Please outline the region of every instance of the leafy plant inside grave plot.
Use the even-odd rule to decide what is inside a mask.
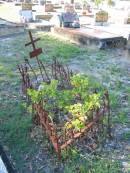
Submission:
[[[63,88],[59,85],[59,81],[58,80],[52,79],[50,83],[49,84],[45,82],[41,83],[38,90],[32,89],[28,89],[28,95],[30,96],[33,103],[41,103],[43,104],[43,108],[49,113],[49,115],[54,122],[57,118],[59,123],[63,123],[65,128],[79,130],[85,127],[85,122],[90,119],[93,117],[92,110],[96,110],[99,109],[102,101],[102,94],[103,92],[101,91],[97,93],[90,87],[89,80],[86,76],[79,74],[75,74],[77,75],[72,75],[70,78],[70,86],[67,87],[69,88]]]

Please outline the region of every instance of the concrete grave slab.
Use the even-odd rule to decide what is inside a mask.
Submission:
[[[121,25],[121,24],[116,25],[118,24],[108,24],[110,25],[102,26],[97,26],[91,25],[87,26],[87,27],[98,30],[107,32],[113,34],[122,36],[127,39],[129,38],[130,32],[130,25],[126,24]]]
[[[99,30],[98,30],[91,28],[81,28],[77,29],[65,28],[55,27],[53,32],[63,37],[65,37],[74,42],[82,45],[91,46],[96,46],[98,48],[104,48],[111,47],[113,44],[113,47],[120,46],[124,46],[125,44],[125,40],[122,36]]]
[[[28,23],[27,26],[29,29],[38,29],[44,31],[49,31],[52,29],[50,28],[54,26],[54,25],[50,23],[51,22],[45,20],[41,20],[41,22],[32,23]]]

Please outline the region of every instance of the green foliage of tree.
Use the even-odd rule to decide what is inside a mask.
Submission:
[[[94,0],[95,5],[98,6],[102,1],[103,0]]]

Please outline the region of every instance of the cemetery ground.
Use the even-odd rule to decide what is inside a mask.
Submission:
[[[64,152],[62,154],[62,161],[58,161],[58,159],[46,136],[41,129],[33,124],[31,115],[29,109],[26,109],[25,103],[22,99],[20,75],[16,66],[22,62],[25,56],[26,58],[31,48],[25,48],[24,46],[28,41],[27,35],[22,35],[5,39],[1,39],[0,54],[0,140],[9,158],[15,166],[17,171],[21,173],[54,173],[52,172],[61,173],[71,173],[75,172],[80,173],[113,173],[124,172],[128,173],[130,170],[130,93],[130,60],[127,52],[122,49],[100,50],[93,50],[77,46],[64,41],[64,42],[57,39],[52,36],[48,36],[47,34],[38,33],[35,35],[40,35],[41,40],[38,44],[38,46],[43,48],[43,54],[39,56],[42,61],[50,62],[53,57],[57,57],[63,64],[68,64],[70,68],[78,72],[86,74],[90,79],[94,79],[93,82],[95,86],[99,83],[109,90],[110,96],[112,131],[113,139],[107,139],[102,147],[100,144],[94,151],[93,153],[86,152],[86,149],[82,139],[79,140],[78,145],[72,145],[68,153]],[[34,68],[36,65],[34,58],[32,61]]]

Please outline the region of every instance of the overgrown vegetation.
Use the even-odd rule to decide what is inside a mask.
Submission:
[[[70,120],[69,121],[65,121],[65,127],[71,129],[69,128],[74,128],[75,130],[79,130],[84,127],[85,127],[86,120],[92,119],[93,113],[92,111],[99,109],[101,106],[102,99],[103,95],[102,96],[103,92],[97,92],[99,93],[94,92],[94,88],[91,88],[90,84],[87,77],[83,75],[77,74],[76,75],[72,75],[70,78],[70,83],[67,87],[69,88],[61,88],[60,83],[60,81],[56,80],[51,80],[50,84],[48,84],[44,82],[40,85],[40,89],[38,90],[32,89],[28,89],[28,95],[31,96],[31,99],[33,103],[42,103],[44,109],[48,112],[51,117],[52,121],[57,118],[58,119],[57,115],[61,115],[60,119],[64,120],[64,115],[66,115],[66,119]]]

